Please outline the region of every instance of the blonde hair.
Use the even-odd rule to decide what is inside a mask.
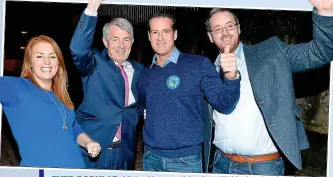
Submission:
[[[33,75],[32,67],[32,48],[37,44],[43,42],[47,43],[51,45],[57,57],[59,64],[58,70],[56,74],[52,80],[52,85],[51,87],[54,93],[62,103],[66,105],[69,109],[74,109],[74,105],[71,100],[67,90],[68,82],[68,78],[63,56],[61,51],[58,45],[57,44],[53,39],[49,37],[44,35],[39,35],[41,36],[34,37],[30,40],[27,46],[25,51],[23,65],[21,75],[21,77],[27,78],[33,82],[35,84],[40,87],[41,87],[37,82]]]

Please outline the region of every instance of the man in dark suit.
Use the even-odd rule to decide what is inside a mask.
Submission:
[[[89,0],[88,6],[82,14],[71,42],[70,47],[77,70],[81,73],[84,93],[84,99],[76,113],[76,118],[78,122],[89,136],[94,140],[100,143],[102,148],[100,156],[95,160],[85,156],[85,161],[88,168],[109,169],[133,169],[136,149],[136,127],[138,120],[137,107],[136,102],[137,98],[136,85],[140,71],[144,66],[132,60],[128,59],[134,39],[132,25],[126,19],[120,18],[113,19],[110,23],[105,24],[103,28],[103,42],[106,48],[101,53],[96,49],[92,49],[93,38],[97,22],[97,11],[100,5],[101,0]]]
[[[314,7],[313,16],[313,40],[307,43],[292,45],[285,44],[276,37],[271,38],[258,44],[251,46],[243,44],[239,41],[240,27],[237,17],[228,9],[213,9],[206,23],[209,38],[211,42],[216,44],[220,53],[215,62],[218,71],[222,73],[219,69],[220,62],[228,58],[237,58],[237,68],[241,74],[241,92],[239,101],[234,111],[229,116],[213,110],[212,114],[215,124],[215,135],[213,143],[216,147],[214,158],[213,173],[236,174],[275,175],[284,175],[284,162],[282,158],[284,156],[297,168],[302,169],[302,163],[300,151],[309,147],[301,116],[301,110],[296,103],[293,86],[293,73],[300,72],[321,67],[329,63],[333,58],[333,0],[314,1],[310,1]],[[229,53],[224,50],[227,46],[231,49]]]

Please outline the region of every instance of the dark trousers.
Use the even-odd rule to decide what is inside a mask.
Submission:
[[[101,169],[120,170],[133,170],[134,168],[134,160],[129,160],[125,159],[122,151],[121,147],[119,147],[115,149],[108,149],[102,152],[101,153],[97,158],[93,158],[85,156],[84,157],[85,162],[88,169]]]

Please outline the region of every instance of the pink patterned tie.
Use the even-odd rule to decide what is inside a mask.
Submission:
[[[125,72],[122,64],[119,64],[117,65],[120,70],[122,75],[124,79],[125,85],[125,106],[129,105],[128,104],[129,90],[129,86],[127,74]],[[121,140],[121,123],[117,131],[116,135],[117,139]]]

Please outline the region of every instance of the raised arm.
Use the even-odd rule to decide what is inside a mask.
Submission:
[[[9,97],[8,99],[9,94],[5,92],[8,90],[6,89],[7,85],[6,80],[5,81],[4,77],[0,77],[0,104],[5,105],[8,103]]]
[[[22,82],[20,82],[20,79],[21,78],[4,76],[5,77],[0,77],[0,104],[2,104],[4,106],[8,106],[12,104],[17,94],[17,88],[23,87],[22,84]]]
[[[75,64],[78,71],[83,75],[87,75],[91,72],[95,65],[95,59],[93,55],[92,46],[95,30],[97,22],[97,11],[100,5],[101,0],[89,0],[87,7],[81,16],[73,36],[70,44],[70,48],[73,58]]]
[[[208,101],[212,108],[222,113],[226,114],[230,114],[235,108],[238,102],[240,95],[240,78],[234,79],[235,80],[230,80],[225,77],[224,76],[222,81],[221,77],[215,69],[212,63],[208,59],[204,59],[202,63],[201,70],[201,74],[202,76],[200,81],[200,85],[203,92]]]
[[[284,55],[290,59],[292,70],[294,72],[300,72],[321,67],[327,64],[333,60],[333,0],[310,0],[310,1],[314,7],[314,10],[312,15],[313,21],[313,40],[309,42],[296,45],[288,45],[281,42],[280,45],[282,47]]]

